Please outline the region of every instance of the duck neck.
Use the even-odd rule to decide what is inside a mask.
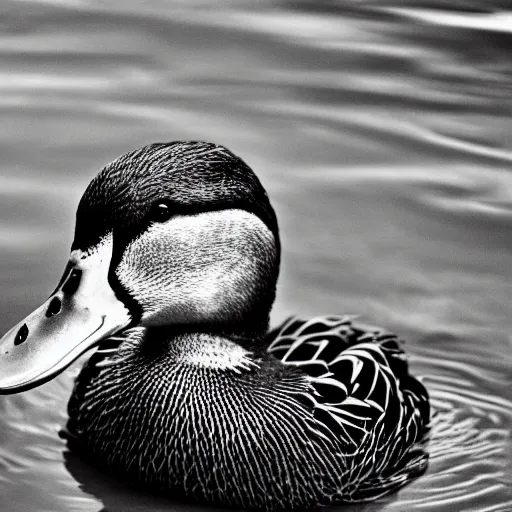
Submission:
[[[269,328],[270,314],[276,291],[276,279],[272,279],[270,285],[268,279],[256,288],[256,292],[250,297],[231,296],[228,305],[218,315],[204,315],[191,322],[172,324],[166,326],[169,333],[205,333],[220,336],[234,340],[251,340],[256,343],[265,338]]]
[[[248,370],[252,368],[256,360],[261,356],[262,350],[248,340],[207,332],[193,332],[185,330],[169,332],[161,332],[161,328],[146,330],[139,354],[150,361],[162,358],[175,365],[199,368],[203,370],[235,370],[237,374],[242,370]]]
[[[269,319],[268,317],[257,322],[240,324],[236,323],[201,323],[179,324],[171,325],[150,329],[156,333],[156,331],[165,332],[166,337],[176,337],[185,336],[191,334],[207,334],[235,340],[245,341],[250,344],[256,343],[264,339],[268,331]]]

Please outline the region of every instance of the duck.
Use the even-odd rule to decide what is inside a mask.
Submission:
[[[276,214],[258,177],[244,161],[222,145],[194,140],[150,144],[121,156],[103,168],[86,189],[78,205],[75,232],[69,259],[58,285],[42,305],[7,332],[0,341],[0,394],[23,392],[53,379],[86,352],[92,353],[77,376],[69,402],[65,435],[71,450],[98,469],[135,486],[178,499],[217,506],[253,510],[304,510],[333,504],[374,500],[395,491],[426,471],[428,459],[429,396],[422,382],[411,374],[401,341],[395,334],[358,324],[355,318],[347,315],[289,319],[270,331],[269,316],[275,298],[281,251]]]

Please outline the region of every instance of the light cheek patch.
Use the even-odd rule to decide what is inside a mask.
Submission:
[[[119,280],[143,308],[142,323],[146,325],[162,325],[170,323],[188,323],[222,318],[243,307],[257,287],[261,285],[261,277],[267,271],[275,256],[275,245],[272,233],[259,218],[243,210],[224,210],[188,216],[177,216],[164,223],[156,223],[128,246],[116,271]]]

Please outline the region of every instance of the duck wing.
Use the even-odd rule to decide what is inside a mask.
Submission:
[[[400,487],[426,470],[428,457],[425,448],[426,437],[430,415],[428,394],[422,383],[409,374],[406,357],[396,336],[379,330],[355,326],[352,317],[327,316],[314,318],[306,321],[291,317],[279,328],[269,333],[268,352],[280,360],[282,364],[299,368],[305,373],[314,391],[306,397],[316,420],[327,426],[340,441],[343,454],[352,465],[351,482],[342,494],[345,501],[362,501],[376,498]]]

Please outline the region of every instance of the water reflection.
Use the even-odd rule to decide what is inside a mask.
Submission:
[[[424,375],[438,412],[432,428],[430,468],[427,474],[388,500],[346,510],[471,510],[504,511],[512,509],[511,327],[510,239],[512,192],[510,165],[512,153],[510,35],[506,0],[457,2],[457,11],[447,11],[445,2],[365,2],[183,2],[17,1],[4,1],[0,23],[0,108],[2,113],[0,195],[0,316],[4,331],[47,297],[66,260],[72,237],[75,207],[87,182],[107,161],[128,150],[156,140],[203,139],[223,143],[244,158],[259,173],[275,205],[282,230],[284,258],[278,299],[273,317],[276,322],[289,314],[364,313],[364,320],[396,330],[406,336],[415,372]],[[0,502],[2,510],[126,510],[132,503],[149,510],[162,510],[167,503],[129,491],[64,457],[65,447],[57,433],[65,422],[65,409],[72,383],[72,371],[39,389],[0,400]]]

